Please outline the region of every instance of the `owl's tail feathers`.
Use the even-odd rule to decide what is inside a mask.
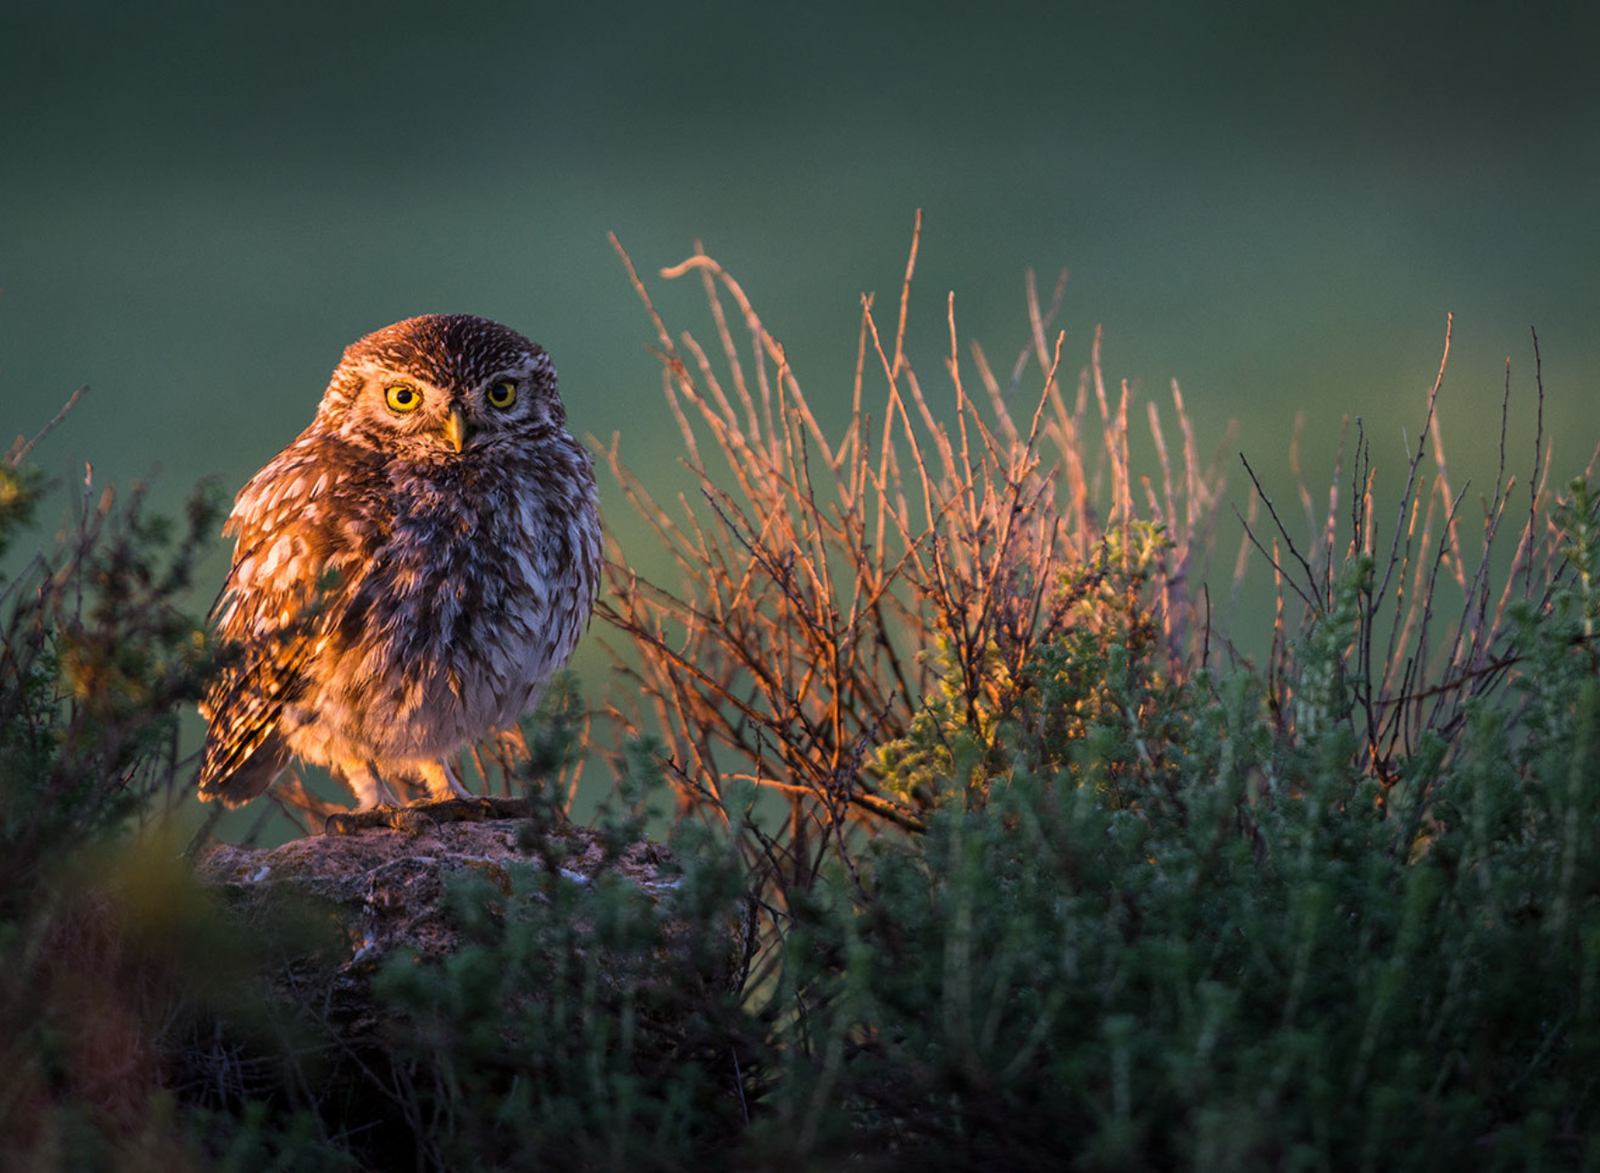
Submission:
[[[202,801],[220,801],[229,808],[237,807],[264,793],[288,766],[292,756],[283,738],[274,731],[254,744],[245,746],[215,738],[208,740],[200,772],[198,792]]]

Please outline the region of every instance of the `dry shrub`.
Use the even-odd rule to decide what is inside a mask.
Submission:
[[[1448,316],[1441,358],[1406,470],[1406,479],[1386,534],[1368,436],[1357,419],[1349,479],[1343,480],[1348,416],[1321,512],[1302,478],[1297,490],[1309,537],[1303,554],[1246,459],[1245,467],[1276,531],[1269,551],[1254,531],[1255,512],[1244,524],[1247,540],[1263,553],[1275,579],[1277,606],[1266,676],[1267,697],[1280,741],[1292,744],[1332,721],[1349,726],[1361,748],[1359,768],[1387,788],[1430,739],[1454,753],[1475,704],[1504,694],[1503,685],[1517,678],[1529,657],[1525,624],[1550,613],[1577,573],[1568,545],[1571,528],[1594,510],[1585,502],[1572,517],[1574,491],[1554,492],[1547,483],[1553,448],[1543,429],[1544,389],[1537,334],[1533,334],[1535,384],[1533,465],[1525,489],[1506,471],[1512,394],[1511,365],[1508,358],[1501,406],[1498,465],[1491,495],[1478,494],[1481,532],[1470,535],[1468,484],[1454,490],[1437,408],[1449,361],[1452,321]],[[1506,555],[1499,535],[1508,521],[1516,528],[1515,546]],[[1579,483],[1591,483],[1600,452],[1597,447]],[[1298,473],[1298,430],[1290,462]],[[1521,709],[1507,716],[1511,726],[1521,725]]]
[[[745,827],[739,782],[782,794],[790,810],[787,834],[764,840],[767,854],[791,878],[805,879],[852,822],[921,829],[926,804],[884,788],[869,759],[872,748],[904,735],[929,692],[951,681],[970,717],[1009,713],[1019,700],[1030,655],[1067,621],[1067,609],[1049,605],[1062,579],[1127,544],[1107,541],[1137,524],[1158,526],[1166,538],[1152,572],[1152,616],[1172,671],[1203,655],[1208,632],[1186,588],[1212,539],[1222,476],[1202,458],[1176,382],[1171,404],[1182,438],[1174,461],[1157,405],[1146,408],[1161,481],[1134,476],[1128,452],[1133,393],[1105,385],[1099,332],[1072,396],[1059,378],[1066,331],[1049,334],[1063,291],[1043,310],[1030,273],[1026,298],[1031,332],[1005,387],[976,341],[963,360],[952,293],[947,301],[949,409],[931,401],[904,345],[920,229],[918,215],[892,337],[882,331],[872,295],[863,296],[852,408],[843,430],[832,438],[803,393],[797,374],[733,277],[702,250],[660,274],[666,281],[697,275],[705,290],[716,359],[690,331],[671,332],[620,244],[615,245],[658,332],[664,391],[701,497],[670,508],[654,499],[623,462],[618,436],[600,447],[623,490],[682,573],[677,587],[643,578],[613,539],[601,615],[632,638],[637,657],[617,656],[641,703],[618,716],[625,729],[662,735],[681,809]],[[872,386],[881,387],[881,409],[869,407]]]

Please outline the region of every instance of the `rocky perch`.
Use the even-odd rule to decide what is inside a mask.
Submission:
[[[348,1117],[353,1096],[377,1119],[429,1072],[450,1069],[469,1049],[490,1071],[546,1071],[556,1083],[596,1038],[619,1068],[647,1077],[728,1053],[705,1045],[707,1026],[742,980],[751,935],[735,885],[702,898],[698,914],[679,911],[680,879],[670,850],[647,840],[608,850],[605,836],[589,828],[530,820],[526,804],[496,799],[465,804],[473,809],[456,822],[412,810],[367,826],[296,840],[273,849],[213,846],[198,857],[196,873],[271,956],[259,1010],[196,1040],[183,1065],[188,1083],[216,1088],[212,1102],[281,1097],[333,1117],[329,1097],[340,1097],[339,1118]],[[298,1083],[313,1092],[283,1092],[273,1051],[287,1045],[317,1068],[318,1076]],[[426,1136],[409,1117],[393,1124],[425,1146]]]
[[[368,822],[351,828],[335,822],[352,816],[333,815],[329,834],[298,839],[272,849],[219,845],[202,852],[195,868],[201,881],[219,891],[230,906],[248,916],[274,914],[286,906],[319,908],[335,921],[345,946],[337,960],[338,981],[358,981],[384,959],[401,951],[429,961],[455,954],[461,942],[461,920],[447,904],[447,882],[453,877],[476,874],[488,880],[502,896],[512,896],[516,870],[551,870],[578,884],[592,884],[605,874],[628,880],[653,900],[676,885],[669,849],[647,840],[636,843],[609,859],[599,832],[566,823],[530,836],[525,803],[502,799],[478,817],[440,821],[424,807],[401,807],[391,811],[359,812]]]
[[[332,922],[334,943],[319,950],[319,956],[286,959],[291,971],[318,970],[321,996],[361,1006],[370,1001],[370,977],[387,958],[406,955],[424,963],[454,956],[463,943],[463,919],[448,897],[452,879],[481,876],[503,901],[531,898],[514,880],[517,873],[552,873],[578,885],[593,885],[609,877],[628,882],[654,904],[678,884],[670,849],[645,839],[610,854],[600,832],[566,822],[535,829],[521,800],[493,799],[362,813],[367,822],[353,826],[336,823],[350,816],[334,815],[328,834],[302,838],[271,849],[221,845],[206,849],[197,860],[196,875],[247,920],[269,922],[285,913]],[[731,915],[725,933],[729,979],[737,977],[744,934]],[[666,923],[663,938],[680,936],[685,926]],[[513,907],[503,907],[495,915],[515,914]],[[311,977],[299,972],[284,977]]]

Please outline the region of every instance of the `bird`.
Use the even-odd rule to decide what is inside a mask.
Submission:
[[[397,795],[421,784],[430,800],[470,797],[448,761],[465,745],[512,724],[535,703],[545,682],[567,662],[592,612],[601,578],[602,536],[592,459],[567,430],[555,369],[545,349],[509,327],[474,315],[432,314],[406,319],[368,334],[345,349],[309,426],[244,485],[221,532],[236,539],[231,566],[212,613],[220,646],[219,667],[198,708],[209,724],[197,782],[200,799],[236,807],[264,793],[294,760],[327,768],[350,789],[360,809],[401,805]]]

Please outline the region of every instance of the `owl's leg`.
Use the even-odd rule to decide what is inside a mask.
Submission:
[[[354,761],[343,763],[340,769],[343,779],[358,799],[358,809],[369,809],[382,805],[398,805],[398,800],[372,763]]]
[[[447,761],[419,761],[417,768],[427,788],[429,797],[434,800],[444,800],[452,798],[470,798],[475,797],[461,785]]]

